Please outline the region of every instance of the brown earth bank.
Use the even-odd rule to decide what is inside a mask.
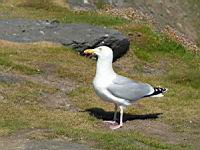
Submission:
[[[164,1],[160,0],[127,0],[129,1],[121,0],[91,0],[87,1],[90,2],[85,4],[80,0],[77,0],[73,1],[68,1],[69,5],[76,10],[84,10],[84,8],[88,9],[88,5],[90,9],[96,9],[100,8],[103,9],[107,8],[104,6],[109,5],[113,7],[111,8],[117,8],[117,9],[126,8],[133,8],[133,10],[129,11],[129,16],[130,16],[135,12],[141,16],[145,17],[148,20],[154,25],[157,29],[162,30],[168,25],[180,32],[186,35],[188,39],[196,42],[196,44],[199,44],[200,34],[200,23],[199,16],[200,18],[200,13],[199,6],[200,8],[200,3],[199,1],[191,0],[184,0],[186,1],[178,0],[168,0]],[[122,9],[122,11],[127,11],[124,9],[124,10]]]

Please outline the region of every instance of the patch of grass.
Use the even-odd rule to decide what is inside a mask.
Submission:
[[[47,19],[55,19],[60,20],[64,17],[68,10],[65,8],[55,4],[52,0],[32,0],[34,1],[26,0],[14,0],[10,1],[6,1],[2,3],[0,3],[0,7],[1,11],[0,14],[0,18],[15,18],[42,19],[46,20]]]
[[[0,86],[4,88],[4,92],[3,94],[7,101],[10,102],[11,102],[17,105],[36,105],[36,104],[40,105],[45,101],[44,96],[42,96],[43,93],[47,93],[50,95],[57,92],[57,89],[52,87],[50,87],[43,85],[38,84],[28,81],[19,81],[16,83],[11,83],[13,84],[8,83],[0,84]]]
[[[176,84],[180,84],[187,87],[190,86],[194,88],[199,89],[200,87],[200,70],[197,68],[192,68],[194,69],[190,69],[184,70],[181,72],[174,71],[174,70],[169,73],[168,79]]]
[[[16,131],[17,130],[29,127],[29,123],[26,121],[22,121],[19,117],[19,115],[17,116],[11,113],[7,112],[4,113],[9,113],[6,115],[12,115],[13,117],[14,118],[9,118],[5,116],[1,117],[0,122],[0,127],[2,130],[7,132],[7,134],[10,133],[12,133]]]
[[[18,4],[17,7],[29,8],[34,9],[41,9],[49,11],[61,11],[63,10],[62,7],[58,6],[55,5],[52,0],[33,0],[29,1],[31,0],[25,0],[27,1]]]
[[[97,97],[96,97],[94,92],[91,86],[87,87],[83,85],[76,89],[70,92],[69,95],[71,99],[71,100],[74,104],[75,105],[80,108],[84,110],[91,108],[95,108],[97,106],[103,108],[107,108],[108,110],[111,109],[111,111],[113,106],[111,104],[107,103],[104,102]]]
[[[104,0],[99,0],[95,1],[95,4],[98,9],[103,9],[107,4],[108,3]]]
[[[18,49],[12,48],[12,46],[3,46],[0,52],[2,60],[2,66],[5,66],[6,68],[13,67],[13,70],[24,72],[28,75],[28,69],[26,70],[15,65],[23,64],[28,66],[31,68],[38,68],[36,69],[35,69],[37,73],[41,73],[45,71],[46,67],[44,66],[46,65],[52,68],[52,74],[57,74],[59,77],[66,78],[76,81],[80,83],[88,83],[92,78],[95,72],[95,62],[91,60],[89,62],[87,58],[80,56],[79,57],[79,53],[72,50],[63,46],[43,44],[37,43],[39,44],[22,44],[16,45],[12,45]],[[12,64],[11,62],[12,59]],[[81,61],[82,63],[79,62]]]
[[[184,55],[188,55],[185,48],[180,44],[172,40],[166,36],[162,34],[157,33],[150,28],[149,26],[145,25],[140,25],[142,24],[137,25],[133,24],[135,25],[130,25],[121,29],[123,30],[121,31],[125,32],[130,35],[131,41],[132,42],[131,46],[135,51],[135,53],[140,59],[147,60],[145,61],[150,60],[151,56],[156,52],[163,53],[172,53],[178,54],[182,56]]]
[[[197,46],[200,47],[200,36],[197,41],[196,39]]]
[[[163,136],[170,138],[170,134],[163,130],[159,130],[154,134],[149,135],[145,132],[132,127],[137,120],[125,123],[125,127],[114,132],[110,130],[107,126],[103,124],[101,119],[98,119],[84,110],[98,107],[106,110],[104,111],[113,111],[113,105],[104,102],[97,97],[92,88],[91,83],[95,73],[95,62],[86,58],[81,57],[70,49],[65,47],[46,44],[20,44],[0,43],[0,66],[2,71],[17,71],[17,73],[29,76],[33,74],[37,77],[37,69],[41,70],[39,77],[43,77],[47,78],[52,75],[60,79],[72,80],[78,85],[70,92],[66,94],[72,105],[81,109],[83,111],[72,111],[44,107],[41,103],[44,99],[40,93],[45,93],[54,94],[58,89],[53,88],[30,82],[20,82],[10,84],[0,83],[0,94],[5,98],[0,103],[0,133],[9,134],[17,131],[21,129],[36,128],[49,129],[50,133],[45,136],[48,138],[53,138],[63,136],[71,137],[76,142],[86,141],[90,146],[109,150],[132,149],[192,149],[199,148],[199,131],[200,115],[199,88],[200,68],[199,57],[188,53],[185,48],[163,35],[154,31],[149,27],[143,24],[133,24],[124,25],[129,21],[116,17],[93,14],[89,12],[85,12],[77,13],[55,6],[51,1],[39,0],[30,1],[26,0],[8,0],[6,5],[0,4],[0,8],[6,15],[2,18],[9,17],[31,18],[44,19],[55,18],[63,22],[72,22],[87,23],[95,25],[114,27],[119,26],[123,32],[130,35],[131,41],[131,48],[127,55],[118,60],[120,64],[115,64],[115,69],[122,74],[136,80],[147,82],[156,85],[161,85],[170,89],[162,99],[147,99],[140,101],[132,107],[130,107],[124,112],[136,115],[155,113],[162,113],[162,115],[154,121],[166,124],[172,128],[174,134],[180,134],[187,139],[179,143],[171,144],[161,140],[157,134],[164,132]],[[154,72],[147,74],[143,71],[146,65],[156,70],[164,69],[164,73],[156,74]],[[135,68],[140,71],[135,73]],[[153,122],[150,118],[148,121]]]
[[[116,26],[124,24],[127,24],[129,21],[125,19],[118,17],[114,17],[110,15],[99,15],[98,13],[94,12],[74,12],[65,8],[55,4],[52,0],[35,0],[31,1],[29,0],[25,0],[21,1],[15,0],[14,2],[10,1],[3,5],[0,4],[0,9],[1,7],[2,12],[6,12],[6,16],[4,17],[4,13],[0,14],[0,17],[4,18],[21,18],[42,19],[55,19],[60,21],[64,23],[86,23],[94,25],[105,26]]]
[[[108,15],[100,15],[94,12],[71,12],[69,11],[63,19],[63,22],[68,23],[86,23],[94,25],[105,26],[116,26],[125,24],[129,22],[125,19],[119,17],[115,17]]]
[[[173,147],[180,149],[182,146],[176,145],[163,144],[153,139],[145,137],[139,133],[132,131],[119,131],[113,132],[109,130],[102,129],[102,128],[97,126],[93,127],[93,124],[97,124],[96,120],[90,121],[91,116],[86,113],[81,113],[73,112],[75,113],[65,111],[57,110],[49,110],[44,108],[40,108],[35,106],[25,106],[27,107],[20,106],[16,106],[8,104],[7,105],[1,104],[0,107],[0,112],[2,116],[0,120],[0,127],[5,126],[5,129],[9,129],[11,133],[17,130],[29,127],[34,128],[47,128],[54,132],[49,134],[51,137],[66,136],[72,138],[77,142],[81,139],[88,142],[92,141],[96,141],[96,147],[99,148],[114,150],[114,149],[118,150],[125,149],[125,150],[132,149],[170,149]]]
[[[130,134],[127,132],[120,132],[114,133],[107,131],[97,131],[93,132],[89,132],[87,139],[92,140],[98,140],[98,146],[104,149],[108,149],[115,150],[113,149],[120,150],[122,149],[127,150],[132,149],[136,150],[143,149],[150,149],[161,148],[166,149],[171,147],[170,145],[166,144],[161,144],[152,139],[146,139],[146,137],[141,135],[136,132],[131,132]],[[75,131],[78,132],[80,132],[80,130]],[[177,147],[178,149],[178,146],[174,146]],[[85,134],[83,131],[82,132]]]
[[[16,64],[9,60],[10,59],[3,57],[5,58],[1,58],[0,56],[0,66],[6,67],[7,68],[13,70],[19,71],[25,74],[30,75],[38,74],[41,72],[37,69],[35,69],[29,66],[21,64]]]
[[[51,46],[39,44],[9,45],[8,46],[1,44],[1,57],[6,59],[9,55],[12,59],[12,62],[22,64],[28,64],[28,66],[34,66],[42,71],[40,75],[45,74],[45,64],[53,65],[53,70],[51,70],[50,74],[66,79],[70,79],[78,83],[78,87],[67,93],[68,98],[69,98],[72,105],[79,108],[83,111],[77,112],[72,112],[61,109],[49,109],[45,107],[42,107],[41,103],[43,100],[40,94],[41,92],[54,93],[58,89],[48,87],[33,83],[22,82],[16,84],[6,85],[0,84],[0,89],[4,89],[4,96],[7,103],[0,103],[0,113],[4,121],[0,121],[0,129],[8,133],[14,132],[24,128],[41,128],[48,129],[52,132],[44,136],[48,138],[53,138],[63,136],[63,135],[71,138],[76,142],[86,141],[94,147],[108,149],[171,149],[175,148],[180,149],[191,149],[189,145],[173,144],[167,144],[153,137],[155,136],[150,137],[144,133],[139,132],[135,129],[131,129],[119,130],[115,132],[112,131],[101,122],[103,120],[97,118],[85,111],[86,109],[95,108],[101,108],[106,110],[104,111],[113,111],[113,105],[104,102],[96,96],[92,88],[91,84],[95,71],[95,63],[96,62],[80,56],[75,52],[68,48],[60,46]],[[196,107],[198,97],[197,90],[190,87],[190,90],[181,84],[177,84],[171,79],[159,79],[155,76],[147,77],[141,73],[132,75],[122,72],[126,75],[137,80],[146,81],[153,83],[158,83],[169,88],[170,92],[163,99],[163,101],[154,101],[147,100],[138,102],[145,108],[131,107],[126,110],[127,113],[131,113],[136,115],[150,113],[163,112],[163,116],[156,121],[160,122],[164,122],[175,128],[176,131],[181,131],[185,133],[186,126],[191,128],[186,128],[188,134],[198,131],[198,127],[187,124],[191,119],[194,120],[198,115],[200,113]],[[186,63],[176,55],[169,54],[164,56],[170,61],[169,65],[179,60],[179,63],[175,65],[184,68]],[[134,54],[130,51],[128,55],[121,59],[132,59]],[[192,64],[197,67],[196,62],[198,59],[196,58]],[[126,61],[123,61],[121,65],[126,66]],[[187,101],[187,97],[191,97],[191,101]],[[127,122],[124,126],[128,126]],[[196,106],[194,111],[194,105]],[[182,95],[183,99],[180,98]]]

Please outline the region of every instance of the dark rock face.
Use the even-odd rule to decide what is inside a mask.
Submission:
[[[0,20],[0,39],[12,41],[17,42],[29,42],[48,41],[58,43],[71,47],[76,50],[80,52],[88,48],[94,48],[99,46],[104,45],[108,46],[112,48],[114,52],[114,60],[120,57],[128,51],[130,42],[127,37],[126,37],[119,32],[115,30],[102,27],[98,27],[86,24],[61,24],[57,21],[38,21],[30,20],[14,19],[12,20]]]
[[[79,10],[97,10],[98,8],[99,3],[101,6],[108,5],[108,4],[114,7],[121,7],[125,5],[125,3],[127,3],[130,1],[126,2],[123,0],[67,0],[67,2],[70,6],[72,9]]]

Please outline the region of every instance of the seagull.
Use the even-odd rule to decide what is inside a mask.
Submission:
[[[103,100],[107,102],[114,103],[115,107],[115,109],[114,116],[112,121],[104,121],[113,124],[109,127],[114,130],[122,127],[123,125],[123,110],[128,106],[134,103],[138,100],[142,98],[149,97],[160,97],[164,96],[163,93],[164,93],[168,90],[166,88],[156,87],[154,87],[146,83],[139,82],[120,75],[116,73],[113,69],[112,65],[113,59],[113,53],[112,49],[106,46],[101,46],[94,49],[87,49],[83,51],[83,54],[87,56],[93,56],[97,57],[96,72],[96,74],[93,80],[93,87],[96,94]],[[117,114],[118,108],[120,111],[120,117],[119,124],[115,125],[117,120]]]

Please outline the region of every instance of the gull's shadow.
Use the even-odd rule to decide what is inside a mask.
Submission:
[[[86,109],[87,113],[88,111],[90,115],[94,116],[99,119],[107,120],[111,120],[113,119],[113,115],[114,113],[115,112],[111,111],[108,112],[101,108],[89,108],[91,109]],[[124,113],[123,120],[124,122],[134,120],[138,120],[153,119],[159,118],[159,117],[162,113],[147,114],[143,115],[135,115],[128,113]],[[118,119],[119,117],[119,112],[117,115]]]

